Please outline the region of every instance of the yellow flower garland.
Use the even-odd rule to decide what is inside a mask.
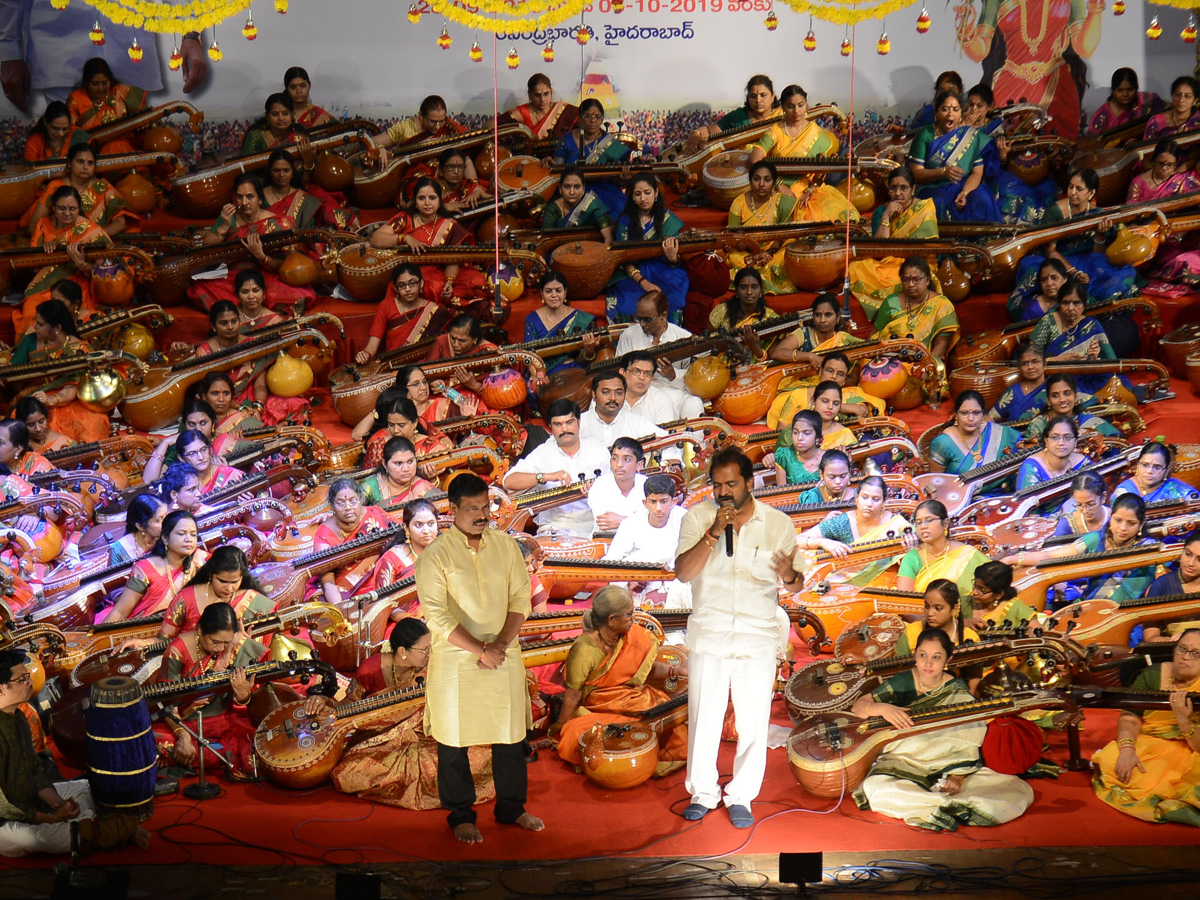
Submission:
[[[778,0],[798,13],[807,14],[819,19],[841,25],[855,25],[864,21],[879,19],[914,4],[917,0],[882,0],[876,3],[869,0],[828,0],[812,2],[808,0]],[[1190,4],[1194,0],[1177,0]]]
[[[472,4],[478,11],[472,12],[447,0],[428,0],[436,15],[471,28],[493,32],[503,35],[545,29],[581,15],[588,0],[535,0],[517,3],[506,0],[472,0]]]
[[[1193,10],[1196,6],[1195,0],[1148,0],[1151,4],[1162,6],[1167,6],[1180,9]]]
[[[251,0],[219,0],[215,2],[199,0],[183,4],[174,4],[141,0],[83,0],[101,15],[118,24],[139,28],[152,33],[184,33],[210,27],[245,11],[250,5]]]

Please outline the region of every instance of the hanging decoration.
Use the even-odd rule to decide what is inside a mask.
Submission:
[[[917,19],[916,26],[916,31],[920,34],[926,34],[930,30],[932,21],[923,5],[921,11]]]
[[[553,42],[549,42],[542,50],[542,57],[545,63],[552,63],[555,58],[555,52]]]
[[[778,0],[798,13],[807,14],[835,24],[852,25],[869,20],[878,20],[897,11],[913,5],[919,0]]]
[[[102,16],[119,25],[127,25],[152,33],[186,33],[214,26],[249,9],[252,0],[192,0],[188,3],[176,4],[146,0],[80,0],[93,8]]]
[[[840,47],[840,54],[844,57],[850,57],[853,51],[853,45],[849,35],[849,25],[846,25],[845,35]]]
[[[143,51],[135,37],[127,52],[130,59],[135,63],[141,63],[143,56]]]
[[[407,15],[408,21],[412,24],[418,24],[421,19],[421,13],[416,4],[410,5]]]
[[[546,29],[581,16],[592,0],[522,0],[518,3],[507,0],[474,0],[468,5],[455,0],[425,0],[433,12],[455,23],[476,29],[489,31],[503,36]]]
[[[520,63],[520,57],[514,45],[510,50],[506,58],[507,67],[510,69],[516,69]]]
[[[469,57],[473,62],[478,63],[482,61],[483,57],[483,53],[478,41],[474,41],[469,53]]]
[[[96,20],[92,29],[89,35],[90,39],[94,45],[101,46],[105,44],[105,36],[98,20]]]
[[[1126,10],[1126,5],[1125,0],[1115,0],[1112,9],[1114,16],[1123,16]]]
[[[1160,40],[1162,33],[1162,28],[1159,23],[1157,16],[1155,16],[1146,31],[1147,37],[1151,40]]]
[[[440,49],[444,50],[448,50],[452,47],[453,38],[449,35],[447,27],[444,25],[440,35],[437,37],[437,44]]]
[[[1181,37],[1184,42],[1188,44],[1194,44],[1197,40],[1197,28],[1195,16],[1192,13],[1186,26],[1181,32]]]
[[[258,35],[258,30],[253,20],[252,13],[248,11],[247,16],[247,20],[242,30],[242,34],[248,41],[252,41],[256,39]]]
[[[625,4],[624,0],[612,0],[611,7],[611,11],[615,14],[619,14],[625,10]]]
[[[580,24],[575,33],[575,38],[578,44],[582,46],[587,44],[593,36],[593,32],[589,25],[584,24]]]
[[[289,8],[289,0],[274,0],[274,8],[277,13],[282,15],[287,13]]]
[[[878,55],[885,56],[889,54],[891,49],[891,43],[885,30],[881,35],[877,42],[876,50]]]
[[[810,15],[809,27],[803,42],[803,46],[806,52],[812,52],[816,50],[817,46],[817,42],[815,34],[813,30],[813,19]]]
[[[70,0],[50,0],[50,4],[53,9],[60,11],[65,10],[69,4]]]
[[[772,7],[764,20],[764,25],[769,32],[773,32],[776,31],[779,25],[779,21]]]
[[[220,48],[215,36],[208,49],[208,56],[215,62],[221,61],[223,57],[223,53]]]
[[[178,71],[181,69],[183,60],[178,44],[177,40],[174,40],[172,52],[168,62],[170,71]]]

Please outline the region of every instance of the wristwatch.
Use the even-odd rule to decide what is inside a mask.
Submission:
[[[536,476],[536,480],[538,484],[543,484],[545,480],[545,475],[539,472]]]

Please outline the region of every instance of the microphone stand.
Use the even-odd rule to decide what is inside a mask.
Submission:
[[[198,719],[197,731],[193,732],[188,726],[181,721],[177,723],[197,740],[199,763],[199,778],[197,782],[184,788],[182,792],[188,799],[201,800],[208,800],[217,797],[221,792],[218,784],[206,781],[206,768],[204,756],[204,750],[209,748],[231,771],[233,768],[232,761],[223,755],[204,736],[204,717],[203,710],[197,711]]]

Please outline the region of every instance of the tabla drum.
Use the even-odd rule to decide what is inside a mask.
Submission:
[[[712,204],[721,209],[728,210],[735,199],[749,189],[749,162],[750,152],[746,150],[733,150],[719,153],[704,163],[701,176],[705,193]]]
[[[834,652],[839,661],[845,664],[870,662],[895,655],[897,642],[906,629],[905,623],[899,616],[889,613],[873,613],[842,633],[835,643]]]
[[[1159,341],[1161,356],[1171,373],[1179,377],[1187,377],[1186,358],[1193,353],[1200,352],[1200,323],[1191,323],[1177,328],[1166,335]]]
[[[87,776],[97,808],[103,813],[128,815],[144,820],[151,816],[157,770],[157,749],[141,685],[131,678],[118,676],[101,679],[92,685],[89,705],[85,711]]]

